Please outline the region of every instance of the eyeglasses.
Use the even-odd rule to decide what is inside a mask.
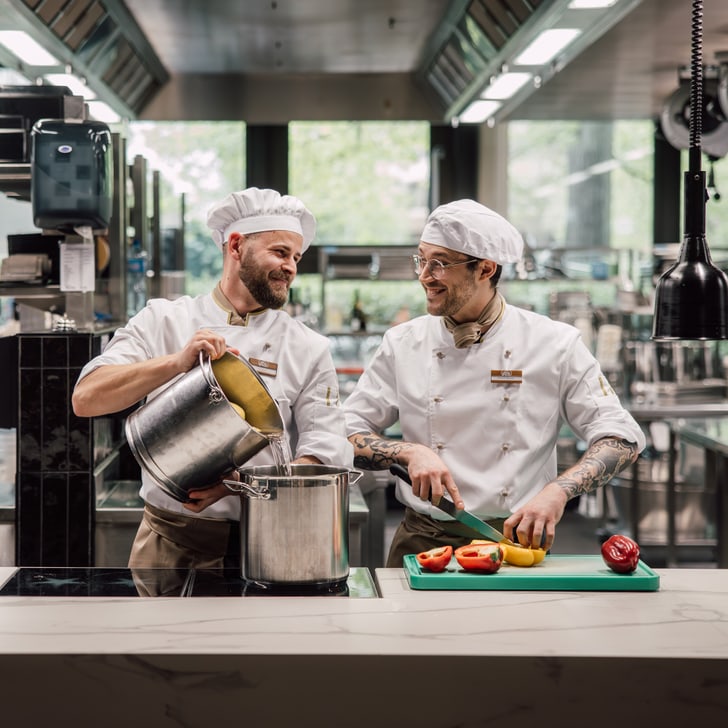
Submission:
[[[448,264],[443,263],[437,259],[432,259],[428,260],[419,255],[412,255],[415,273],[419,276],[426,270],[431,277],[436,280],[440,279],[445,275],[446,269],[476,261],[479,259],[475,258],[470,258],[466,260]]]

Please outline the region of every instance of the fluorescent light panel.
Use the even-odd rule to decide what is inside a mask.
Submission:
[[[582,30],[569,28],[559,28],[542,31],[515,59],[513,65],[539,65],[547,63],[555,57],[577,37],[581,34]]]
[[[496,78],[494,82],[489,85],[481,95],[482,99],[505,100],[510,98],[514,95],[534,77],[531,73],[519,72],[507,72]]]
[[[92,100],[87,103],[89,114],[93,119],[107,123],[117,123],[121,121],[120,115],[104,102],[97,100]]]
[[[25,76],[21,73],[11,68],[0,68],[0,85],[33,85],[30,79]]]
[[[499,101],[480,99],[473,102],[459,115],[459,122],[464,123],[481,123],[497,112],[502,105]]]
[[[65,86],[69,88],[74,95],[82,96],[86,99],[95,99],[96,95],[84,82],[77,77],[70,74],[48,74],[43,77],[50,83],[56,86]]]
[[[0,31],[0,43],[27,65],[36,66],[49,66],[58,65],[59,61],[32,38],[28,34],[23,31],[17,31],[8,30],[4,31]]]
[[[578,10],[589,9],[602,9],[610,7],[616,4],[617,0],[573,0],[568,4],[568,9],[574,9]]]

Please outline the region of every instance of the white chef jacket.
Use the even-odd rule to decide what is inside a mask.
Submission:
[[[352,468],[353,448],[346,438],[343,411],[340,405],[338,382],[327,339],[282,311],[268,309],[249,316],[246,326],[228,325],[228,312],[217,305],[210,294],[194,297],[184,296],[173,300],[153,299],[123,327],[117,330],[104,351],[81,370],[79,380],[101,365],[132,363],[180,351],[198,329],[207,328],[223,335],[228,345],[239,350],[242,356],[277,364],[276,375],[262,377],[279,408],[294,458],[309,455],[316,456],[323,464]],[[189,516],[196,516],[159,487],[143,467],[141,497],[150,504]],[[240,520],[240,498],[226,497],[207,508],[198,516]],[[276,464],[270,448],[265,448],[246,462],[245,466]],[[169,386],[170,382],[147,395],[148,401]]]
[[[556,444],[563,421],[569,425],[576,436],[590,444],[605,436],[616,436],[637,444],[640,450],[646,445],[642,429],[622,405],[575,327],[508,304],[501,319],[488,331],[481,343],[458,350],[441,317],[425,315],[387,330],[382,343],[344,405],[348,435],[364,431],[380,432],[399,421],[404,441],[422,443],[433,449],[447,465],[468,509],[483,518],[506,517],[536,495],[557,473]],[[397,481],[397,498],[406,505],[439,520],[448,520],[439,509],[413,495],[410,485]]]

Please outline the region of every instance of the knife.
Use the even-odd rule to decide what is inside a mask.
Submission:
[[[472,530],[478,537],[485,536],[490,540],[497,542],[501,542],[511,545],[515,545],[514,542],[507,538],[499,531],[481,519],[466,510],[458,510],[452,501],[442,495],[438,504],[432,504]],[[393,464],[389,469],[392,474],[400,478],[411,485],[412,483],[407,469],[399,464]],[[432,503],[431,496],[433,495],[430,492],[430,502]]]

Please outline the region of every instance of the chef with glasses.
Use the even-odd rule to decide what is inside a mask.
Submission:
[[[393,538],[386,566],[401,567],[404,555],[444,545],[462,546],[473,538],[465,528],[433,505],[445,494],[460,508],[466,508],[523,545],[550,549],[568,500],[599,488],[636,460],[646,441],[640,426],[624,408],[576,327],[506,303],[498,287],[503,265],[518,262],[524,249],[521,235],[505,218],[473,200],[460,200],[439,206],[428,216],[413,263],[426,299],[427,314],[390,328],[344,406],[349,439],[354,447],[355,467],[379,471],[397,463],[408,470],[412,485],[398,479],[395,494],[405,507],[404,517]],[[557,474],[556,443],[564,423],[587,445],[583,456],[569,469]],[[381,434],[399,421],[402,439],[386,437]]]

